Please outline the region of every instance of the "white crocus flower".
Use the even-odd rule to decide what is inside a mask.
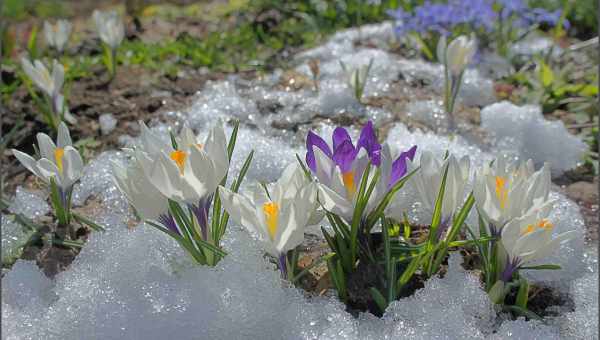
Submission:
[[[222,125],[218,124],[210,131],[204,144],[196,143],[196,139],[192,131],[188,127],[184,129],[178,141],[178,149],[174,149],[171,145],[162,141],[156,136],[142,126],[143,135],[141,147],[137,148],[134,152],[136,158],[148,179],[163,195],[175,201],[194,205],[212,195],[221,181],[227,173],[229,166],[226,137]]]
[[[546,257],[556,250],[560,248],[560,244],[575,236],[576,231],[570,231],[553,236],[553,224],[547,217],[552,208],[554,201],[547,201],[542,204],[537,205],[531,209],[524,216],[516,218],[507,223],[502,230],[501,235],[501,244],[503,249],[506,254],[506,259],[501,258],[500,260],[506,260],[501,279],[505,282],[510,281],[513,273],[526,263]]]
[[[221,186],[219,192],[224,207],[234,220],[239,223],[251,232],[257,234],[264,245],[266,252],[275,257],[280,258],[303,242],[305,226],[318,222],[319,218],[314,218],[317,204],[315,184],[307,180],[302,169],[294,162],[285,169],[280,179],[275,183],[267,186],[268,193],[261,185],[254,185],[249,196],[232,192],[232,191]]]
[[[48,45],[54,48],[59,52],[62,52],[65,46],[68,41],[72,28],[71,23],[67,20],[58,20],[54,25],[49,22],[45,20],[43,28],[45,38]]]
[[[142,219],[147,219],[158,220],[161,216],[168,213],[168,206],[167,199],[147,179],[142,168],[136,162],[126,168],[119,164],[113,163],[112,165],[115,184],[118,188],[125,196],[129,202],[135,209]]]
[[[356,99],[359,101],[361,100],[368,77],[371,68],[373,63],[373,59],[371,59],[368,65],[362,65],[357,68],[349,69],[344,63],[340,61],[340,64],[347,77],[347,81],[354,94]]]
[[[114,51],[122,42],[125,33],[123,21],[116,11],[106,11],[106,12],[95,10],[93,13],[93,18],[99,35],[102,41],[108,45]]]
[[[469,38],[466,36],[460,36],[455,39],[448,45],[443,54],[443,59],[439,59],[445,63],[446,63],[449,71],[452,76],[457,77],[462,74],[475,55],[477,48],[477,43],[474,37]],[[443,49],[438,44],[438,58]],[[445,43],[445,39],[441,42]]]
[[[491,166],[486,164],[476,175],[474,187],[474,196],[480,212],[488,222],[494,226],[492,232],[497,232],[509,221],[524,214],[531,208],[548,200],[551,181],[549,165],[545,164],[541,169],[535,172],[532,159],[517,165],[516,161],[507,164],[506,158],[500,157]]]
[[[72,145],[72,141],[68,129],[64,123],[60,123],[58,130],[57,144],[54,143],[48,135],[41,133],[37,134],[38,147],[41,155],[40,159],[36,160],[32,157],[24,153],[14,149],[12,151],[16,158],[30,171],[49,185],[53,177],[57,185],[63,192],[67,192],[71,189],[73,184],[81,177],[83,169],[83,161],[78,151]]]
[[[442,201],[441,218],[442,225],[448,226],[452,221],[453,215],[463,202],[465,193],[465,187],[469,176],[470,160],[466,155],[458,161],[453,155],[449,155],[445,160],[436,158],[431,152],[425,151],[421,154],[420,164],[420,168],[411,179],[415,185],[423,203],[426,208],[433,212],[443,178],[446,167],[448,168],[444,196]],[[413,170],[417,168],[416,164],[409,162],[409,169]]]
[[[55,98],[59,93],[62,88],[64,81],[64,68],[57,60],[53,60],[52,75],[40,60],[35,60],[33,64],[26,58],[22,57],[21,60],[21,64],[24,71],[34,84],[44,92],[49,98]]]

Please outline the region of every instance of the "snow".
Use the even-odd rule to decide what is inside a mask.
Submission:
[[[545,162],[550,162],[553,175],[559,175],[563,172],[577,166],[582,160],[583,154],[587,148],[584,142],[569,133],[561,121],[548,121],[543,117],[540,107],[535,105],[518,106],[507,101],[503,101],[483,108],[481,112],[481,127],[496,138],[495,147],[499,153],[506,153],[522,159],[533,159],[538,167]]]
[[[12,200],[8,210],[12,213],[17,214],[22,214],[28,218],[33,219],[47,214],[50,210],[50,205],[46,202],[47,194],[40,191],[31,191],[19,186],[16,190],[14,199]]]
[[[117,121],[112,114],[108,113],[106,113],[99,116],[99,121],[101,133],[104,135],[107,135],[111,133],[115,128],[117,124]]]

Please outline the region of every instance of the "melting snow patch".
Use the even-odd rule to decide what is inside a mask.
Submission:
[[[28,218],[33,219],[45,215],[50,211],[50,207],[46,201],[47,194],[40,191],[29,191],[20,186],[16,190],[15,196],[9,207],[9,212],[16,214],[22,214]]]
[[[538,167],[544,162],[550,162],[553,175],[559,175],[565,171],[576,167],[581,160],[586,149],[586,145],[579,139],[568,132],[561,121],[549,121],[544,119],[539,106],[532,105],[518,106],[506,101],[486,106],[481,112],[481,127],[496,137],[496,148],[501,152],[513,155],[522,159],[533,159]]]

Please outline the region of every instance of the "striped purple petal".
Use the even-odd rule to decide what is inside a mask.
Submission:
[[[407,151],[402,152],[397,159],[393,162],[389,186],[390,187],[394,186],[407,172],[407,159],[413,160],[416,152],[417,147],[416,145],[412,147]]]
[[[335,147],[333,158],[334,162],[338,165],[342,173],[348,172],[352,169],[352,165],[358,153],[358,149],[353,146],[351,140],[344,140],[336,149]]]
[[[334,131],[332,136],[334,153],[335,155],[335,151],[342,143],[346,142],[349,142],[352,147],[354,148],[351,138],[349,134],[345,128],[341,127],[337,127]]]
[[[362,147],[366,150],[370,160],[373,165],[378,166],[381,164],[381,151],[382,147],[379,143],[376,136],[372,121],[368,121],[361,131],[361,133],[357,145],[356,149],[358,150]]]
[[[306,155],[306,162],[310,169],[314,172],[316,172],[316,163],[313,146],[318,147],[326,155],[331,158],[333,155],[330,148],[327,144],[322,138],[311,131],[309,131],[307,136],[306,143],[307,152]]]

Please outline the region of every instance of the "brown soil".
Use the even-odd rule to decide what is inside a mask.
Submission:
[[[539,316],[543,318],[557,316],[559,315],[558,310],[562,311],[566,310],[570,312],[574,311],[574,302],[570,296],[562,293],[557,288],[546,286],[530,285],[529,298],[527,306],[527,309]],[[516,289],[507,296],[505,302],[508,304],[514,304],[516,299],[517,289]],[[515,319],[522,316],[512,314]]]

